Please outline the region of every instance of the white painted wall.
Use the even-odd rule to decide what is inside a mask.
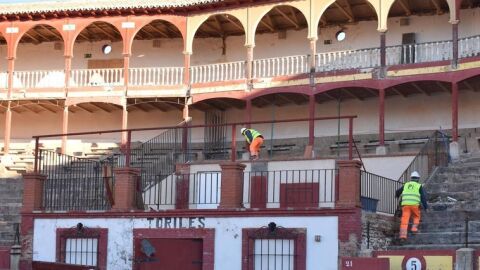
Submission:
[[[410,26],[399,26],[399,17],[388,19],[387,46],[401,44],[402,33],[417,32],[417,42],[439,41],[451,39],[451,25],[448,21],[448,14],[437,16],[410,16]],[[337,42],[334,34],[340,29],[337,27],[320,28],[317,51],[322,52],[378,47],[380,42],[376,21],[366,21],[344,26],[348,37],[342,42]],[[161,39],[161,48],[153,48],[152,41],[135,40],[133,44],[131,63],[131,67],[146,67],[183,66],[183,41],[179,39]],[[234,61],[242,61],[246,60],[245,36],[235,36],[226,38],[226,54],[222,56],[222,41],[218,38],[195,38],[193,45],[192,65],[198,65]],[[254,49],[254,59],[304,54],[309,54],[309,42],[307,38],[307,29],[287,31],[287,39],[279,40],[277,34],[257,34],[256,39],[256,45]],[[16,64],[16,70],[64,69],[63,50],[55,51],[52,43],[43,43],[38,45],[28,44],[23,44],[19,46]],[[101,48],[106,42],[83,42],[75,44],[72,68],[76,69],[87,68],[87,60],[83,56],[88,53],[92,54],[92,59],[122,59],[122,42],[116,42],[112,44],[113,52],[107,56],[102,54]],[[461,10],[461,22],[459,26],[459,38],[480,34],[477,26],[480,22],[480,8]],[[0,56],[6,56],[6,45],[1,45],[0,50]],[[0,70],[6,70],[6,60],[1,60],[0,65]],[[324,40],[332,40],[332,45],[324,45]]]
[[[338,242],[338,217],[244,217],[236,218],[206,217],[205,222],[205,228],[215,228],[215,270],[241,270],[242,242],[242,228],[259,228],[273,221],[279,226],[287,228],[306,228],[307,264],[307,270],[337,270]],[[87,227],[94,228],[99,227],[108,229],[108,251],[107,262],[109,270],[126,270],[132,268],[133,250],[133,228],[150,228],[149,222],[145,219],[37,219],[34,225],[33,250],[33,260],[54,262],[56,254],[56,228],[70,228],[81,222]],[[314,242],[314,235],[321,235],[321,242]]]
[[[414,158],[414,156],[394,156],[392,157],[374,157],[362,158],[366,171],[395,180],[399,179],[399,178]]]

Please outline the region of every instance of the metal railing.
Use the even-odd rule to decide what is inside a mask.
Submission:
[[[335,200],[335,184],[338,171],[335,169],[311,169],[307,170],[289,170],[267,171],[258,171],[244,172],[243,195],[243,203],[246,208],[276,208],[299,207],[311,207],[315,208],[322,207],[333,207]]]
[[[380,66],[380,48],[370,48],[368,49],[353,50],[341,51],[336,51],[332,52],[320,53],[316,55],[316,71],[321,72],[337,70],[343,70],[365,68],[371,68]]]
[[[71,71],[71,78],[70,87],[85,87],[106,86],[110,87],[117,86],[124,86],[124,68],[110,68],[108,69],[76,69]]]
[[[39,150],[38,155],[38,172],[48,176],[44,183],[43,200],[43,208],[48,211],[85,210],[105,210],[109,209],[113,203],[113,195],[114,177],[113,170],[114,164],[112,159],[100,161],[86,159],[82,159],[46,150]]]
[[[480,55],[480,35],[469,37],[459,39],[458,44],[459,54],[458,52],[459,58],[464,58],[478,56]]]
[[[183,83],[184,71],[184,67],[151,67],[147,68],[129,68],[129,85],[134,86],[165,86],[180,85]]]
[[[191,84],[200,83],[204,83],[222,81],[229,81],[240,80],[245,79],[245,61],[239,61],[235,62],[232,62],[213,64],[193,66],[191,68]]]
[[[452,60],[452,40],[447,41],[429,42],[424,43],[410,44],[392,46],[386,47],[386,66],[405,64],[421,63],[439,61],[448,60]]]
[[[398,188],[402,187],[402,183],[392,179],[364,171],[361,171],[361,189],[362,203],[367,204],[363,208],[372,206],[376,204],[376,209],[367,209],[373,211],[389,214],[394,214],[398,204],[398,200],[395,196],[395,193]]]
[[[254,79],[281,76],[303,74],[310,72],[309,64],[310,65],[309,55],[297,55],[295,56],[291,56],[271,58],[261,59],[254,60],[252,64],[253,66],[253,71],[252,76]]]
[[[199,173],[183,174],[159,175],[153,175],[148,178],[142,178],[142,196],[144,205],[147,209],[162,210],[179,208],[182,209],[216,209],[220,202],[221,190],[221,172],[197,172]]]
[[[35,88],[63,88],[65,85],[65,72],[62,70],[37,70],[33,71],[14,71],[14,83],[13,87],[16,88],[30,89]]]
[[[132,146],[132,136],[135,135],[141,136],[142,132],[158,131],[163,132],[167,130],[177,130],[177,135],[181,132],[186,132],[182,137],[182,155],[186,158],[197,156],[202,154],[205,146],[204,138],[196,136],[189,139],[190,134],[202,134],[205,128],[217,127],[221,126],[226,127],[230,130],[227,134],[226,141],[227,143],[215,151],[219,153],[227,153],[227,157],[232,161],[236,161],[238,155],[247,151],[237,145],[240,141],[243,146],[245,141],[240,132],[240,127],[249,124],[254,128],[261,127],[265,138],[272,142],[276,140],[284,140],[284,138],[275,134],[275,129],[280,125],[288,123],[297,123],[297,127],[302,125],[307,129],[310,122],[325,121],[336,121],[340,120],[348,127],[347,131],[348,137],[348,159],[353,159],[353,120],[358,116],[334,116],[332,117],[319,117],[311,119],[307,118],[299,119],[292,119],[269,121],[254,121],[247,123],[243,122],[219,124],[215,125],[201,125],[173,126],[118,130],[105,130],[101,131],[57,134],[34,136],[35,142],[35,154],[34,171],[37,172],[39,167],[39,152],[40,140],[47,138],[75,137],[102,134],[102,135],[115,134],[117,135],[126,133],[126,140],[122,150],[122,154],[119,158],[126,167],[131,166],[132,162],[137,162],[135,159],[150,151],[144,152]],[[288,156],[292,158],[292,154],[288,150],[297,150],[297,156],[303,158],[304,152],[295,145],[274,145],[269,149],[265,149],[270,153],[287,150]],[[175,152],[173,144],[170,144],[169,152]],[[214,155],[222,160],[225,160],[224,155]],[[267,159],[267,156],[264,151],[263,158]],[[153,148],[155,148],[155,142],[152,142]],[[305,138],[306,143],[310,138]],[[175,144],[177,148],[179,144]]]
[[[429,178],[435,167],[440,167],[447,166],[449,161],[449,137],[441,131],[435,131],[428,139],[428,140],[424,145],[419,152],[414,158],[410,164],[407,168],[398,179],[399,182],[403,183],[408,181],[412,172],[416,171],[420,174],[422,183]]]

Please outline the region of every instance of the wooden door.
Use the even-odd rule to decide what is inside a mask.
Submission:
[[[319,183],[282,183],[280,187],[280,208],[293,207],[318,207],[319,197]]]
[[[135,269],[140,270],[191,270],[202,270],[203,262],[203,239],[182,239],[150,238],[148,239],[135,239]],[[142,240],[147,240],[153,251],[148,257],[143,250],[142,252]]]

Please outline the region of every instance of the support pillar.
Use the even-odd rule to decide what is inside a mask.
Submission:
[[[309,135],[308,144],[305,149],[304,156],[304,158],[311,158],[314,156],[313,153],[314,144],[315,122],[314,117],[315,119],[315,109],[316,105],[315,96],[313,94],[309,96],[309,120],[308,125],[309,123],[308,133]]]
[[[68,95],[69,88],[70,86],[71,70],[72,56],[70,55],[65,55],[65,80],[64,85],[65,89],[64,92],[64,96],[67,97]]]
[[[460,147],[458,143],[458,88],[458,83],[453,81],[452,86],[451,104],[452,118],[452,141],[450,144],[450,156],[452,160],[458,160],[460,156]]]
[[[129,95],[128,94],[129,78],[130,56],[132,55],[129,53],[125,53],[123,54],[124,64],[124,78],[125,96]]]
[[[386,32],[380,32],[380,72],[379,77],[381,78],[385,78],[386,76]]]
[[[8,103],[5,115],[5,119],[4,142],[4,146],[3,151],[5,155],[8,155],[11,136],[11,124],[12,120],[11,101],[8,101]]]
[[[243,173],[246,165],[241,163],[235,162],[226,162],[220,164],[222,177],[221,194],[221,200],[218,209],[237,209],[243,207]]]
[[[46,179],[46,175],[35,173],[27,173],[23,175],[23,197],[22,212],[27,212],[25,213],[41,210],[42,208],[44,183]]]
[[[316,60],[317,42],[317,37],[316,37],[308,39],[310,40],[310,67],[311,73],[313,73],[315,72],[316,64]]]
[[[252,89],[253,79],[253,59],[254,49],[254,45],[248,45],[246,46],[247,50],[247,58],[245,71],[246,71],[247,86],[248,90],[251,90]]]
[[[128,129],[128,112],[126,104],[124,104],[122,110],[122,125],[121,129],[126,130],[124,129]],[[126,146],[126,145],[128,141],[128,137],[127,139],[128,133],[126,132],[122,132],[121,143],[122,147]]]
[[[125,167],[123,168],[115,168],[114,171],[115,176],[114,197],[114,203],[112,207],[112,211],[131,211],[137,209],[136,204],[136,200],[137,196],[141,196],[141,194],[137,194],[137,182],[139,179],[140,174],[140,170],[135,168]]]
[[[62,134],[64,134],[68,133],[69,112],[68,107],[68,106],[64,106],[63,114],[62,129]],[[67,139],[68,139],[66,135],[62,136],[62,143],[61,150],[62,154],[66,154],[67,148]]]
[[[379,145],[376,150],[376,154],[379,155],[386,155],[387,153],[387,149],[385,145],[385,89],[381,88],[383,89],[379,89]]]
[[[459,53],[458,46],[458,25],[459,21],[457,20],[453,21],[451,21],[452,25],[452,68],[455,69],[457,68],[458,62],[458,56],[459,58],[458,51]]]
[[[357,160],[341,160],[337,162],[339,172],[338,185],[337,190],[338,188],[336,203],[336,207],[341,208],[350,208],[361,207],[360,198],[360,170],[362,163]]]
[[[246,124],[245,125],[246,128],[251,128],[252,116],[252,101],[251,99],[247,99],[246,102],[246,111],[244,116],[244,120]]]
[[[8,60],[8,86],[7,99],[11,99],[11,96],[13,88],[14,67],[15,65],[15,57],[9,57]]]
[[[191,86],[191,52],[184,52],[184,72],[183,83],[187,90],[190,90]],[[189,96],[189,95],[190,94],[186,95]]]

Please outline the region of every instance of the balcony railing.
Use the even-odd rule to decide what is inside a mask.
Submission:
[[[184,71],[184,67],[151,67],[147,68],[130,68],[129,81],[129,85],[134,86],[166,86],[181,85],[183,81]]]
[[[459,58],[463,58],[470,57],[479,56],[480,54],[480,35],[476,36],[459,39]]]
[[[291,56],[274,58],[260,59],[253,61],[253,79],[281,76],[289,75],[304,74],[309,72],[309,55],[298,55],[296,56]]]
[[[437,42],[433,42],[414,44],[410,44],[395,46],[387,47],[386,52],[387,66],[393,65],[406,64],[421,63],[439,61],[448,60],[452,60],[452,41],[439,41]]]
[[[65,85],[65,74],[63,70],[41,70],[37,71],[18,71],[14,72],[14,83],[13,87],[16,88],[32,89],[33,88],[63,88]]]
[[[111,69],[84,69],[72,70],[72,78],[71,87],[78,87],[111,86],[124,86],[124,68],[113,68]]]
[[[321,72],[337,70],[345,70],[352,69],[367,68],[378,67],[380,64],[380,48],[372,48],[370,49],[353,50],[345,51],[341,51],[329,52],[317,54],[316,59],[317,66],[316,68],[317,72]]]
[[[220,81],[225,81],[240,80],[245,79],[245,61],[239,61],[237,62],[232,62],[215,64],[194,66],[191,67],[191,84],[200,83],[204,83]]]
[[[452,41],[438,41],[432,42],[391,46],[386,48],[386,66],[452,60]],[[380,48],[363,49],[329,52],[315,54],[316,72],[324,72],[340,70],[375,68],[380,66]],[[310,55],[298,55],[254,60],[252,64],[252,78],[255,79],[306,74],[310,73]],[[184,82],[185,71],[183,67],[151,67],[147,68],[129,68],[129,86],[181,86]],[[191,67],[190,81],[192,84],[225,81],[238,81],[246,79],[246,62],[242,61],[195,66]],[[105,87],[124,86],[124,68],[115,68],[113,69],[84,69],[72,70],[68,87],[90,87],[101,86]],[[15,71],[13,78],[13,89],[54,88],[64,88],[65,74],[63,70],[41,70],[39,71]],[[459,58],[475,57],[480,55],[480,35],[459,39]],[[0,73],[0,88],[8,88],[8,73]]]

